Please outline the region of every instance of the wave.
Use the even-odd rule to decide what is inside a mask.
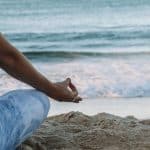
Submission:
[[[41,55],[41,52],[45,53],[45,51],[56,51],[61,52],[61,54],[59,53],[61,56],[62,54],[61,50],[62,51],[69,52],[81,52],[80,55],[81,55],[83,51],[85,56],[86,52],[88,52],[96,53],[97,54],[98,51],[101,55],[104,53],[110,53],[110,54],[114,52],[121,53],[126,53],[131,52],[130,54],[136,51],[141,53],[146,50],[147,51],[149,51],[150,44],[149,39],[150,41],[150,26],[141,26],[139,27],[135,26],[123,27],[100,28],[94,31],[90,30],[90,31],[79,32],[81,31],[75,32],[66,32],[44,33],[10,33],[6,34],[9,40],[13,42],[20,49],[24,52],[28,52],[28,54],[32,52],[36,52],[35,56],[36,54],[37,56],[37,50]],[[68,55],[71,53],[67,54]]]
[[[110,40],[118,40],[143,39],[149,39],[150,37],[150,26],[148,25],[144,26],[125,26],[102,28],[102,27],[96,30],[96,31],[70,32],[46,33],[10,33],[6,34],[9,38],[10,40],[15,41],[23,42],[26,41],[26,42],[31,41],[38,41],[42,42],[46,41],[53,42],[62,41],[62,42],[67,41],[71,41],[90,40],[97,40],[95,39],[101,40],[105,40],[103,39]]]
[[[117,52],[109,51],[105,52],[107,51],[95,52],[80,52],[74,51],[70,52],[64,51],[33,51],[35,52],[31,51],[27,51],[29,52],[23,52],[24,55],[32,59],[52,58],[71,58],[69,59],[73,58],[88,57],[88,58],[91,57],[116,57],[114,56],[118,57],[133,56],[150,55],[150,51],[142,51],[136,52],[138,51],[132,52],[131,51]]]
[[[63,80],[68,77],[70,77],[75,85],[76,85],[78,89],[80,94],[85,98],[89,98],[110,97],[110,98],[115,97],[124,97],[128,98],[135,97],[150,97],[150,71],[149,67],[150,61],[149,56],[145,57],[138,58],[136,54],[135,57],[127,57],[127,59],[113,58],[111,57],[98,59],[100,58],[89,59],[90,56],[88,54],[88,59],[84,59],[76,60],[74,55],[71,57],[69,56],[71,59],[63,61],[61,58],[68,57],[63,53],[60,54],[59,61],[56,57],[50,57],[45,54],[47,61],[42,61],[46,58],[44,56],[41,61],[33,61],[33,65],[50,80],[54,82],[58,82]],[[11,88],[15,89],[18,88],[23,87],[20,82],[15,81],[6,74],[2,73],[0,76],[0,80],[2,81],[1,86],[1,90],[10,90]],[[37,56],[41,59],[41,53]],[[34,52],[32,57],[35,57]],[[57,53],[53,53],[54,56]],[[60,56],[63,55],[63,57]],[[52,56],[52,52],[51,55]]]

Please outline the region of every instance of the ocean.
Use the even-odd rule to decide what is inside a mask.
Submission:
[[[150,111],[148,107],[150,104],[149,96],[150,98],[150,33],[150,0],[128,0],[124,1],[118,0],[48,0],[12,0],[0,0],[0,30],[6,37],[9,41],[28,57],[35,67],[49,79],[55,82],[61,81],[70,76],[78,89],[80,94],[83,98],[83,102],[80,104],[74,104],[60,103],[52,101],[52,110],[50,111],[50,115],[70,111],[81,111],[88,114],[94,114],[100,112],[106,112],[124,116],[129,115],[134,115],[140,118],[150,118]],[[23,88],[32,88],[8,76],[4,71],[0,70],[0,93],[1,95],[11,90]]]

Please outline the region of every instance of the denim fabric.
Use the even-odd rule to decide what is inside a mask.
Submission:
[[[15,150],[18,145],[20,144],[36,130],[44,120],[47,116],[49,110],[50,104],[47,96],[41,92],[40,92],[36,90],[15,90],[17,91],[12,91],[0,97],[0,150]]]

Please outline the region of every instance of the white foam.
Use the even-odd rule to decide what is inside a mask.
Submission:
[[[150,96],[150,70],[149,66],[150,62],[148,56],[143,56],[113,57],[108,57],[86,58],[80,59],[76,59],[71,61],[69,60],[63,61],[63,62],[59,60],[55,62],[47,61],[49,62],[35,62],[35,67],[49,79],[56,82],[61,81],[68,77],[71,77],[73,82],[79,90],[80,95],[86,98],[109,97],[145,97]],[[29,88],[29,87],[14,79],[4,73],[0,77],[1,83],[1,87],[0,92],[3,93],[3,92],[22,87],[23,88]]]
[[[150,96],[150,72],[149,65],[150,61],[149,61],[148,57],[136,56],[135,57],[131,57],[119,58],[116,57],[112,58],[102,57],[90,59],[76,60],[68,62],[57,62],[55,65],[55,62],[51,64],[47,63],[45,63],[42,67],[39,62],[39,64],[41,71],[45,73],[48,78],[55,81],[60,81],[66,78],[67,77],[71,77],[73,81],[77,86],[79,90],[79,93],[85,97],[91,98],[104,97],[139,97]]]

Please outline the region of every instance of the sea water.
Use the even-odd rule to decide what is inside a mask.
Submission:
[[[150,103],[150,42],[150,0],[128,0],[124,1],[118,0],[48,0],[21,0],[23,1],[15,0],[0,0],[0,31],[5,35],[7,39],[29,58],[33,65],[50,80],[56,82],[61,81],[68,77],[71,77],[73,82],[78,87],[79,93],[83,98],[83,102],[79,104],[65,103],[59,103],[52,101],[53,105],[49,115],[56,114],[73,110],[76,110],[84,112],[88,114],[94,114],[100,112],[107,112],[123,116],[130,115],[134,115],[140,118],[150,117],[149,105]],[[0,73],[0,93],[1,95],[13,89],[32,88],[14,79],[1,70]]]

